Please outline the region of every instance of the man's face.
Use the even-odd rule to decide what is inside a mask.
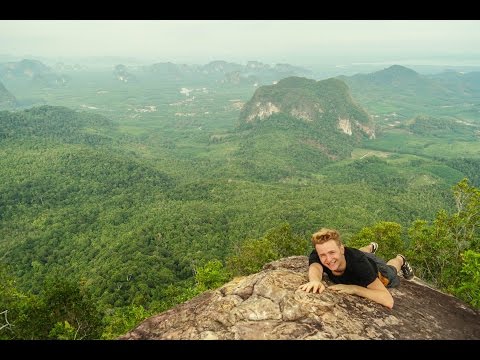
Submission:
[[[343,265],[345,261],[344,254],[344,247],[342,244],[340,248],[334,240],[330,240],[322,244],[316,244],[315,248],[322,264],[328,268],[333,271],[343,271],[344,269]]]

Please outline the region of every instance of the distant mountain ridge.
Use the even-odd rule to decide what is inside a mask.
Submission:
[[[446,88],[452,93],[457,93],[469,97],[472,95],[479,94],[480,92],[480,72],[477,71],[475,72],[462,73],[453,71],[445,71],[445,72],[428,76],[428,78],[433,80],[437,82]]]
[[[0,63],[0,80],[5,81],[22,81],[33,82],[45,86],[63,86],[68,83],[69,79],[66,75],[56,73],[53,69],[47,66],[38,60],[25,59],[21,61],[15,62]]]
[[[252,84],[257,83],[270,83],[289,76],[307,76],[311,74],[310,70],[288,64],[279,64],[271,65],[256,61],[250,61],[245,65],[220,60],[216,60],[204,65],[196,65],[178,64],[170,62],[163,62],[137,68],[141,72],[156,75],[161,75],[175,79],[180,80],[193,75],[197,77],[206,77],[216,79],[219,84],[235,84],[247,82]],[[133,67],[129,72],[134,72]]]
[[[359,79],[365,78],[371,81],[380,85],[390,85],[394,86],[401,83],[409,84],[410,83],[414,83],[421,80],[421,75],[413,70],[403,66],[397,65],[393,65],[388,68],[375,72],[365,75],[359,74],[352,76],[352,78]]]
[[[0,110],[14,109],[13,108],[17,106],[17,101],[14,95],[9,92],[1,82],[0,83]]]
[[[394,65],[382,70],[367,74],[358,74],[351,76],[340,76],[336,77],[348,84],[354,97],[367,107],[385,103],[391,109],[401,110],[405,117],[416,115],[420,112],[431,112],[432,106],[450,106],[454,104],[460,105],[465,101],[471,101],[480,98],[480,72],[462,73],[450,71],[432,75],[422,75],[409,68],[398,65]]]
[[[339,76],[338,78],[346,82],[351,88],[353,92],[364,92],[368,89],[375,89],[387,88],[392,91],[403,91],[414,95],[418,93],[423,93],[427,92],[441,94],[446,90],[441,85],[425,76],[419,74],[413,70],[399,65],[394,65],[385,69],[368,74],[357,74],[349,77],[345,76]]]

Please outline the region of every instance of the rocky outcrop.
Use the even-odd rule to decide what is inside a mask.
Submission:
[[[261,272],[245,277],[237,278],[218,289],[206,292],[161,314],[149,318],[119,339],[480,339],[480,314],[457,299],[426,286],[419,281],[407,281],[403,279],[399,288],[390,290],[395,300],[394,309],[389,309],[361,297],[326,290],[321,294],[313,294],[298,290],[299,286],[307,281],[308,259],[303,256],[295,256],[267,264]]]
[[[253,121],[255,118],[262,119],[266,118],[270,116],[275,113],[278,113],[280,110],[275,105],[270,102],[265,103],[263,104],[259,102],[255,104],[255,109],[247,118],[247,122]]]

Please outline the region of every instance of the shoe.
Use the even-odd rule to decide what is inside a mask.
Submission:
[[[375,254],[378,248],[378,243],[374,242],[371,242],[370,245],[372,246],[372,250],[371,253]]]
[[[414,272],[411,266],[403,255],[399,254],[396,256],[400,256],[403,260],[403,265],[401,266],[401,270],[404,278],[408,280],[411,280],[414,276]]]

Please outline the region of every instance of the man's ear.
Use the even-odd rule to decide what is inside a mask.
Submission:
[[[340,251],[342,255],[344,254],[345,250],[343,243],[340,247]]]

